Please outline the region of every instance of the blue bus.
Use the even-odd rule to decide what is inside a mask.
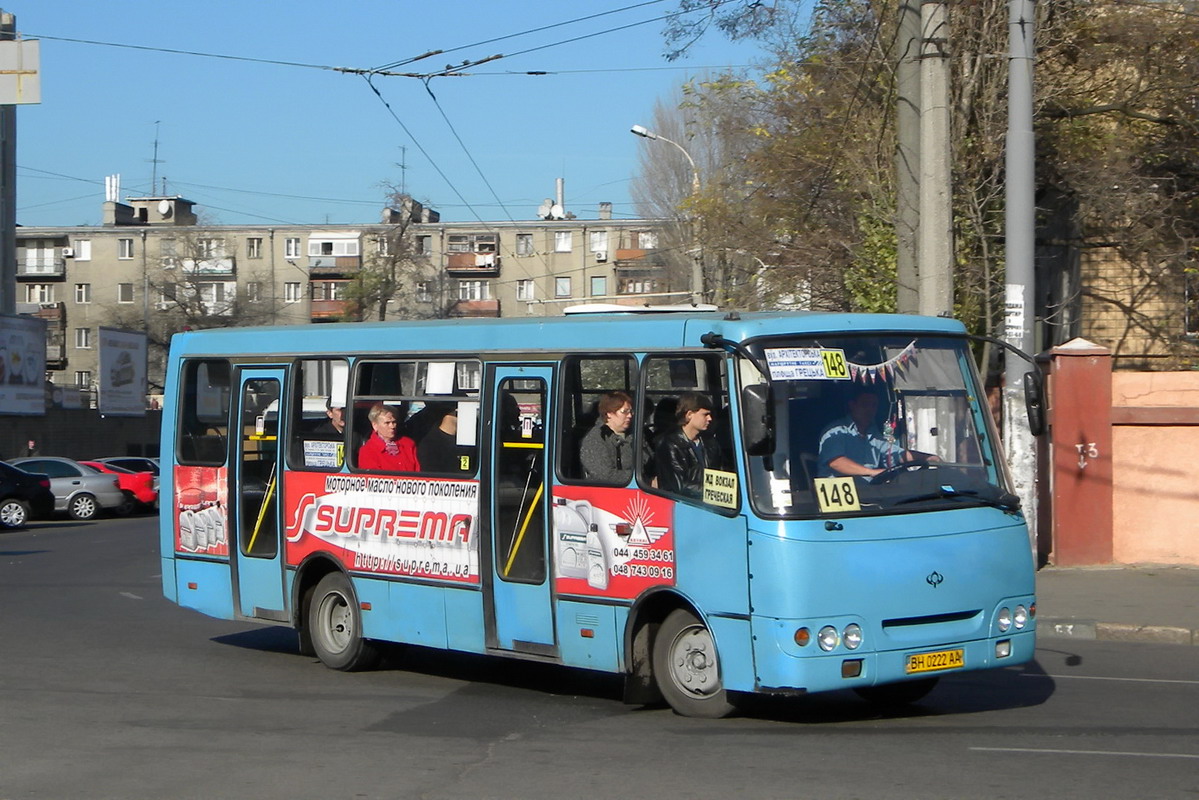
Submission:
[[[300,650],[341,671],[370,668],[387,642],[555,663],[624,675],[627,702],[667,703],[683,716],[724,717],[744,694],[794,694],[849,689],[880,703],[915,702],[945,674],[1018,665],[1033,658],[1035,639],[1034,563],[1027,528],[1004,467],[996,432],[962,324],[948,319],[890,315],[697,311],[651,314],[609,312],[549,318],[392,322],[208,330],[175,334],[170,349],[162,437],[161,551],[164,594],[175,603],[215,617],[290,625],[298,631]]]

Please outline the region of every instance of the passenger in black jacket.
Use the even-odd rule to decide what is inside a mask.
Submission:
[[[702,436],[712,423],[712,402],[703,394],[692,392],[680,395],[676,410],[676,419],[680,426],[677,430],[667,433],[657,445],[654,457],[659,489],[697,498],[702,497],[703,485],[703,473],[706,468],[723,469],[723,455],[717,441],[713,438]]]

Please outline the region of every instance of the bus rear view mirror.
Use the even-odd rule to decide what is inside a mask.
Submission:
[[[1043,399],[1043,385],[1040,374],[1034,371],[1023,374],[1023,385],[1026,408],[1030,432],[1034,436],[1041,436],[1045,431],[1045,425]]]
[[[754,456],[767,456],[772,454],[774,449],[773,432],[774,428],[771,416],[772,405],[770,387],[766,384],[753,384],[745,387],[742,391],[742,414],[744,422],[744,441],[747,454]]]

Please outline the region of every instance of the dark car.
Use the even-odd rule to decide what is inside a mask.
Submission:
[[[49,478],[45,475],[30,473],[6,463],[0,462],[0,529],[15,529],[23,527],[30,518],[46,518],[52,515],[54,508],[54,497],[51,491]]]

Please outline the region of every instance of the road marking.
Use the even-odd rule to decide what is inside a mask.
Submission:
[[[135,594],[128,592],[120,592],[121,596],[136,600],[142,600],[143,598]]]
[[[1091,680],[1125,682],[1150,683],[1194,685],[1199,685],[1199,680],[1165,679],[1153,679],[1122,677],[1087,676],[1075,675],[1064,675],[1021,673],[1021,677],[1062,679]]]
[[[1122,756],[1156,758],[1166,758],[1199,759],[1199,754],[1155,753],[1151,753],[1124,751],[1098,751],[1055,749],[1021,748],[989,747],[970,747],[969,750],[976,751],[1023,753],[1111,756]]]

